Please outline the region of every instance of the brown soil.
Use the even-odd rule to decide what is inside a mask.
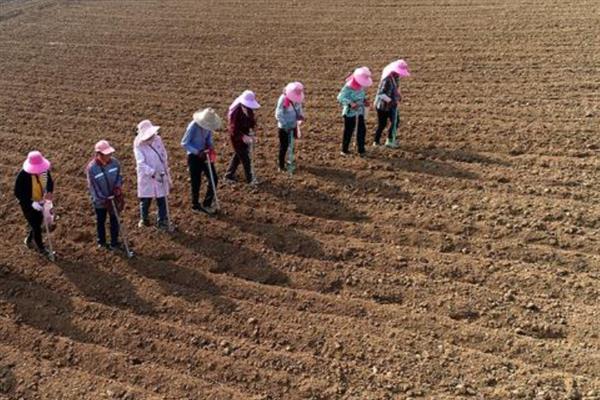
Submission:
[[[600,3],[594,0],[500,1],[320,1],[0,0],[0,95],[2,256],[0,262],[0,398],[15,399],[594,399],[600,399],[600,351],[598,301],[600,293],[598,158],[600,66]],[[211,105],[223,115],[229,102],[246,87],[256,91],[261,102],[257,172],[263,183],[256,191],[240,185],[220,188],[224,213],[214,219],[191,213],[185,159],[178,142],[194,110]],[[368,159],[338,157],[342,124],[335,99],[343,76],[357,65],[368,65],[378,74],[385,63],[400,56],[408,60],[414,76],[403,83],[401,150],[369,149]],[[128,208],[125,217],[138,257],[130,260],[94,249],[94,223],[82,171],[94,142],[103,137],[115,144],[127,175]],[[173,235],[137,228],[132,147],[134,126],[145,117],[161,125],[176,180],[170,208],[181,231]],[[11,194],[13,180],[28,149],[41,149],[55,165],[56,205],[62,218],[54,236],[59,259],[53,264],[23,249],[24,222]],[[272,112],[282,86],[298,78],[307,86],[307,120],[297,176],[275,174],[276,131]],[[225,133],[218,138],[219,170],[222,174],[231,151]],[[368,123],[370,143],[375,119],[371,112]]]

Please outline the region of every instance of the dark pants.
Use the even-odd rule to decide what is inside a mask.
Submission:
[[[38,248],[39,250],[44,248],[42,237],[42,232],[43,216],[42,212],[37,211],[33,209],[29,210],[23,209],[23,213],[29,225],[28,230],[27,242],[29,243],[33,240]]]
[[[195,155],[191,154],[188,157],[188,166],[190,174],[191,189],[192,205],[199,205],[199,193],[201,185],[201,177],[203,173],[206,178],[208,188],[203,203],[203,207],[210,207],[212,204],[214,196],[214,192],[210,180],[209,170],[206,161]],[[214,181],[215,187],[217,187],[218,179],[214,163],[210,163]]]
[[[230,162],[226,175],[227,179],[234,179],[236,171],[241,161],[243,166],[247,183],[250,183],[254,177],[252,175],[252,169],[249,150],[250,150],[250,146],[246,145],[238,148],[234,148],[235,153],[233,157]]]
[[[356,127],[356,116],[350,117],[344,116],[344,125],[343,140],[342,151],[348,154],[350,144],[354,130]],[[365,144],[366,128],[363,114],[358,117],[358,123],[356,141],[357,139],[358,152],[361,154],[365,153]]]
[[[155,198],[158,206],[158,222],[163,223],[167,221],[167,213],[166,200],[165,197]],[[140,198],[140,207],[141,219],[145,221],[149,220],[149,209],[153,198]]]
[[[290,143],[290,135],[292,135],[294,131],[290,129],[291,130],[280,129],[279,130],[279,151],[278,164],[280,169],[283,170],[285,169],[286,159],[285,161],[286,156]]]
[[[105,226],[107,217],[107,213],[110,217],[110,224],[111,246],[118,246],[119,224],[116,215],[109,213],[106,208],[95,208],[96,215],[97,221],[97,243],[101,245],[106,245],[106,231]]]
[[[390,141],[393,139],[394,117],[396,117],[396,132],[399,124],[399,115],[397,107],[395,107],[388,110],[377,110],[378,121],[378,125],[375,132],[374,142],[379,143],[383,132],[389,120],[390,125],[388,133],[388,138]]]

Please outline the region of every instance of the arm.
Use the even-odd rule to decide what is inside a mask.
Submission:
[[[28,192],[27,179],[31,179],[29,175],[23,171],[20,171],[15,181],[14,194],[21,206],[22,207],[27,210],[31,210],[32,206],[31,205],[31,195],[26,192]]]
[[[338,102],[339,102],[344,106],[349,106],[352,102],[352,101],[349,96],[350,95],[350,91],[351,89],[346,85],[344,85],[342,89],[340,91],[337,97]]]
[[[88,166],[86,172],[88,187],[93,202],[96,203],[105,202],[106,198],[102,193],[100,189],[96,184],[94,177],[92,175],[91,166]]]
[[[284,95],[280,96],[276,106],[275,115],[276,120],[281,123],[283,120],[283,109]]]
[[[51,175],[50,171],[47,171],[47,175],[46,192],[49,193],[53,193],[54,187],[54,182]]]
[[[212,134],[211,130],[210,132],[209,130],[206,139],[206,149],[210,150],[214,149],[214,144]]]
[[[121,167],[119,162],[115,159],[114,160],[114,161],[118,169],[117,172],[117,176],[115,180],[115,186],[114,184],[115,189],[121,189],[123,182],[123,178],[121,174]]]

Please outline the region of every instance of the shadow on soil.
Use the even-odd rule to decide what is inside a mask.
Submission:
[[[220,312],[227,314],[235,311],[235,304],[221,295],[220,288],[210,279],[205,274],[190,267],[185,267],[172,262],[159,260],[141,255],[137,255],[134,259],[128,261],[128,265],[141,275],[158,283],[165,292],[177,297],[182,297],[191,303],[207,300]]]
[[[368,216],[362,212],[354,209],[343,203],[339,200],[326,193],[315,190],[303,190],[292,187],[286,188],[275,182],[266,182],[261,185],[261,190],[294,204],[296,208],[296,212],[309,216],[333,220],[353,222],[368,221]]]
[[[265,243],[265,245],[277,252],[307,258],[323,260],[329,259],[322,248],[321,242],[306,234],[292,227],[285,227],[273,224],[263,223],[258,223],[253,221],[240,219],[238,215],[234,217],[226,217],[220,218],[228,223],[237,227],[243,232],[257,237]]]
[[[389,163],[394,170],[401,170],[413,173],[420,173],[435,176],[449,178],[465,179],[474,180],[479,178],[478,174],[463,170],[446,163],[430,160],[407,159],[399,158],[389,158],[382,161]]]
[[[63,272],[65,276],[79,289],[86,300],[104,304],[108,306],[131,310],[138,314],[144,315],[153,313],[153,306],[137,295],[135,287],[126,279],[122,277],[100,269],[90,264],[79,261],[75,262],[59,259],[55,263]]]
[[[434,147],[422,149],[410,148],[402,147],[403,150],[412,153],[421,155],[428,158],[434,158],[443,161],[448,161],[448,160],[467,163],[475,163],[504,166],[508,166],[512,165],[508,162],[483,155],[469,150],[459,149],[452,150]]]
[[[303,168],[309,173],[343,187],[349,186],[353,188],[358,188],[367,192],[375,192],[381,197],[406,200],[410,202],[411,196],[408,192],[402,191],[397,184],[388,184],[385,179],[357,178],[355,173],[331,167],[317,166],[308,166]]]
[[[45,332],[58,334],[72,339],[79,342],[85,342],[92,343],[91,339],[86,332],[82,331],[71,323],[74,309],[71,299],[67,296],[60,295],[40,284],[15,273],[9,273],[0,280],[0,300],[12,304],[17,315],[16,322],[20,324],[25,324],[35,329]]]
[[[184,232],[177,232],[172,235],[173,240],[203,256],[211,259],[215,261],[216,265],[208,270],[213,273],[228,273],[239,278],[264,284],[284,286],[288,284],[289,280],[288,276],[279,270],[271,266],[268,262],[261,254],[240,246],[228,242],[207,237],[199,237],[188,234]]]

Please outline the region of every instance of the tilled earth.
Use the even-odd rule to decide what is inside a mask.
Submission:
[[[0,399],[600,399],[600,272],[599,241],[600,3],[595,0],[420,1],[214,0],[0,0],[0,215],[2,219],[0,271]],[[255,190],[239,184],[219,189],[223,212],[214,219],[191,212],[184,155],[178,143],[194,110],[213,105],[223,116],[231,100],[247,87],[256,91],[261,102],[256,169],[263,183]],[[369,147],[368,158],[340,158],[341,116],[335,98],[345,75],[358,65],[369,65],[377,76],[387,62],[400,57],[407,59],[414,75],[403,82],[401,150]],[[94,248],[94,214],[87,196],[83,170],[96,140],[106,138],[116,146],[126,174],[127,209],[124,218],[138,256],[132,260]],[[146,117],[159,124],[169,152],[176,186],[169,203],[179,231],[171,235],[149,228],[138,230],[132,145],[135,124]],[[56,205],[62,219],[53,236],[59,259],[52,264],[23,249],[24,221],[12,196],[12,182],[28,150],[41,149],[54,163]],[[299,171],[293,178],[275,172],[276,134],[273,112],[280,89],[290,80],[303,80],[307,89],[305,137],[299,145]],[[221,175],[231,154],[226,132],[217,137]],[[375,121],[373,111],[368,118],[370,144]]]

